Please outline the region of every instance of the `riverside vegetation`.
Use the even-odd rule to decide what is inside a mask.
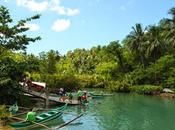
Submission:
[[[157,25],[148,25],[147,27],[143,27],[141,23],[136,23],[132,28],[130,33],[121,41],[112,41],[103,46],[99,45],[91,48],[92,49],[80,49],[78,48],[72,51],[68,51],[66,55],[61,55],[59,51],[53,50],[46,52],[41,52],[38,56],[31,54],[26,54],[26,46],[30,43],[42,39],[39,37],[31,38],[23,33],[30,29],[23,26],[29,21],[39,19],[40,15],[33,16],[24,20],[17,21],[17,24],[14,23],[7,8],[0,6],[0,99],[0,103],[10,104],[15,101],[23,102],[24,98],[21,98],[21,93],[19,83],[25,75],[35,81],[46,82],[49,90],[63,87],[68,91],[76,89],[88,87],[95,88],[104,88],[112,91],[121,92],[136,92],[142,94],[156,94],[161,92],[164,87],[168,87],[174,89],[175,85],[175,11],[175,7],[171,8],[168,12],[171,16],[171,18],[162,18]]]

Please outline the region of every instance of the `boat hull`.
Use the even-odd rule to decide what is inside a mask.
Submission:
[[[59,108],[50,110],[50,111],[43,113],[42,113],[37,116],[36,117],[36,123],[44,123],[54,119],[61,116],[67,105],[66,103],[65,105]],[[11,123],[10,126],[16,129],[32,128],[38,125],[28,121],[24,122],[26,121],[22,121],[20,122]]]
[[[114,94],[99,94],[89,93],[90,95],[90,97],[95,98],[103,98],[108,96],[112,96]]]

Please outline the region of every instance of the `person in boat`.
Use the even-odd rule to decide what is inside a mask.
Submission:
[[[64,101],[67,99],[66,92],[64,88],[60,88],[60,94],[61,98],[60,96],[59,100]]]
[[[86,102],[87,102],[87,92],[83,92],[85,93],[81,96],[81,101]]]
[[[77,93],[77,96],[78,102],[81,102],[81,99],[83,95],[83,93],[80,89]]]
[[[16,102],[14,105],[9,108],[10,115],[12,115],[16,114],[17,110],[18,112],[18,106]]]
[[[34,107],[32,110],[31,108],[31,111],[27,113],[26,120],[27,121],[36,121],[36,111]]]
[[[73,96],[71,92],[69,93],[68,94],[68,99],[71,101],[73,98]]]
[[[66,92],[64,88],[60,88],[59,91],[60,96],[65,96],[66,94]]]
[[[60,96],[63,96],[63,88],[60,88],[59,91]]]
[[[104,95],[104,92],[102,91],[99,93],[102,95]]]

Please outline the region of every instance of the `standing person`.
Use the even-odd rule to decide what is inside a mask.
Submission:
[[[27,113],[26,120],[27,121],[36,121],[36,113],[34,108],[32,109],[31,110],[31,111]]]
[[[63,96],[63,88],[60,88],[59,91],[60,96]]]
[[[60,95],[59,100],[61,101],[65,101],[67,99],[66,94],[66,92],[64,88],[60,88],[60,93],[59,91]]]
[[[81,99],[82,95],[83,95],[81,90],[78,90],[77,95],[78,102],[81,102]]]
[[[17,114],[16,113],[18,110],[18,106],[16,102],[14,105],[9,108],[10,114],[11,115]]]
[[[72,101],[73,97],[72,93],[70,92],[68,95],[69,101]]]
[[[32,82],[31,78],[29,78],[26,83],[27,83],[28,91],[29,92],[31,90],[32,86]]]

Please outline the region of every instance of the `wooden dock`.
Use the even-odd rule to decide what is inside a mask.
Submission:
[[[31,95],[41,98],[46,100],[47,98],[51,101],[53,101],[59,103],[68,103],[68,105],[78,105],[81,103],[77,101],[79,100],[69,100],[67,99],[66,101],[62,101],[61,102],[60,97],[50,96],[51,95],[47,96],[46,97],[46,93],[37,92],[33,90],[28,90],[28,88],[26,87],[22,87],[22,91]]]

